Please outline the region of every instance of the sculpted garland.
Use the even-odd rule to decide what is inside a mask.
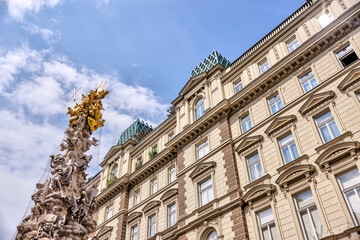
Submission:
[[[40,240],[50,240],[54,239],[67,240],[71,239],[78,240],[84,240],[88,238],[89,234],[93,232],[96,226],[96,221],[92,218],[92,214],[95,208],[95,197],[98,192],[96,184],[90,189],[86,191],[86,176],[85,172],[93,156],[84,154],[89,150],[92,145],[96,146],[98,141],[94,138],[90,140],[91,133],[103,126],[104,122],[101,112],[103,109],[101,100],[109,93],[106,89],[108,85],[105,81],[97,86],[96,90],[91,90],[86,97],[83,94],[81,104],[76,103],[74,109],[68,108],[68,114],[70,115],[69,126],[65,131],[66,137],[60,145],[62,153],[50,156],[50,162],[52,178],[47,179],[43,184],[39,183],[36,185],[37,191],[32,197],[34,204],[30,213],[17,228],[16,240],[25,239]]]

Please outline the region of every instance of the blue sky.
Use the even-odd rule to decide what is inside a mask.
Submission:
[[[104,102],[106,110],[104,116],[107,121],[103,130],[95,134],[101,141],[101,145],[90,152],[95,156],[88,172],[91,176],[99,170],[97,166],[110,147],[115,144],[121,132],[138,117],[156,126],[166,118],[166,110],[189,78],[191,70],[215,49],[232,62],[307,1],[266,0],[250,1],[228,0],[224,1],[204,0],[195,1],[153,0],[0,0],[0,115],[2,120],[0,146],[0,189],[4,192],[0,196],[0,238],[9,239],[13,236],[16,226],[23,216],[36,183],[42,175],[50,154],[57,152],[67,123],[66,108],[73,103],[67,101],[72,89],[81,87],[82,94],[96,86],[98,81],[108,78],[110,85],[110,94]]]

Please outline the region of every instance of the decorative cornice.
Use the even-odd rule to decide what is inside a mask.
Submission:
[[[239,153],[240,154],[245,150],[256,144],[261,142],[263,140],[263,136],[259,135],[255,135],[257,136],[252,136],[244,138],[242,142],[236,147],[235,151]]]
[[[154,200],[150,202],[143,207],[142,211],[145,213],[146,213],[152,209],[158,207],[161,203],[161,202],[157,200]]]
[[[132,212],[132,213],[128,215],[127,220],[128,223],[141,217],[142,216],[142,212]]]
[[[290,115],[288,116],[283,116],[275,118],[273,121],[265,131],[265,133],[269,136],[271,135],[285,126],[292,122],[296,121],[296,116],[294,115]]]
[[[165,201],[170,198],[178,194],[178,189],[176,188],[177,189],[173,188],[175,189],[170,189],[163,194],[160,199],[160,200],[164,202]]]
[[[311,174],[315,171],[315,167],[313,165],[309,164],[304,164],[302,165],[296,165],[290,168],[285,171],[279,176],[275,182],[281,187],[285,188],[286,189],[292,183],[302,178],[309,178]]]
[[[217,163],[213,161],[211,162],[204,162],[197,165],[194,170],[190,173],[189,177],[194,180],[197,177],[203,173],[209,171],[207,170],[215,168],[216,164]]]
[[[345,77],[338,86],[337,88],[342,91],[344,91],[351,86],[356,83],[359,82],[360,78],[360,67],[359,67],[352,69]]]
[[[265,197],[270,197],[273,192],[274,192],[276,188],[274,185],[270,184],[261,184],[254,187],[247,191],[243,197],[243,201],[246,203],[251,202],[260,198]]]
[[[113,229],[113,227],[111,226],[103,226],[96,235],[98,237],[100,237],[112,231]]]
[[[307,101],[303,104],[299,110],[299,113],[303,115],[304,115],[309,112],[315,108],[328,100],[333,98],[335,96],[335,92],[331,90],[326,92],[315,94],[310,96]]]

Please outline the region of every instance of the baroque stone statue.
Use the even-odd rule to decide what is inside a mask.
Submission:
[[[101,112],[103,109],[101,100],[109,93],[106,89],[108,85],[105,81],[97,86],[96,90],[91,90],[87,96],[82,95],[82,104],[75,103],[74,109],[68,108],[68,114],[70,115],[69,126],[65,131],[66,137],[60,145],[62,154],[50,155],[50,164],[52,176],[43,183],[36,184],[37,192],[31,196],[34,203],[30,213],[17,228],[16,240],[24,239],[39,240],[50,240],[54,239],[67,240],[71,239],[78,240],[86,240],[91,233],[95,230],[96,225],[96,221],[92,218],[92,214],[95,208],[95,197],[97,193],[97,186],[93,186],[90,190],[86,190],[86,176],[85,172],[92,157],[85,154],[92,145],[96,146],[98,141],[94,138],[90,140],[91,133],[103,126],[104,122]]]

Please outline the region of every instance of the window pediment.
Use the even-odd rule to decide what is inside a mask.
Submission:
[[[269,136],[271,135],[277,131],[284,127],[290,123],[294,122],[296,120],[296,116],[294,115],[290,115],[288,116],[278,117],[273,120],[273,121],[265,131],[265,133]]]
[[[334,97],[335,96],[335,92],[331,90],[329,91],[317,94],[315,94],[309,97],[307,101],[305,102],[299,110],[299,112],[300,114],[304,115],[310,111],[317,107],[328,100]]]
[[[146,204],[142,210],[145,214],[147,212],[154,208],[158,207],[161,203],[161,202],[157,200],[153,200],[155,201],[152,201]]]
[[[113,227],[109,226],[103,226],[100,230],[96,235],[98,237],[100,237],[111,232],[113,229]]]
[[[163,194],[160,199],[162,200],[160,201],[164,201],[163,202],[172,197],[177,195],[178,194],[178,190],[177,188],[175,189],[170,189]]]
[[[263,136],[259,135],[255,136],[252,136],[244,138],[243,140],[238,146],[235,150],[237,152],[240,154],[240,153],[254,145],[262,141],[263,140]]]
[[[275,186],[271,184],[261,184],[252,188],[248,191],[246,193],[243,197],[243,201],[247,203],[258,199],[266,196],[270,196],[275,190]]]
[[[352,69],[341,82],[338,86],[338,89],[342,91],[346,90],[348,88],[359,81],[360,79],[360,67],[358,67],[353,69]]]
[[[353,152],[359,151],[360,147],[360,143],[357,141],[352,141],[350,142],[344,142],[336,144],[332,146],[327,149],[316,159],[315,163],[319,165],[321,167],[329,168],[331,163],[335,161],[339,160],[349,155]]]
[[[127,221],[130,222],[141,217],[142,215],[142,213],[140,212],[134,212],[132,213],[127,217]]]
[[[213,169],[216,165],[217,164],[213,161],[211,162],[206,162],[198,164],[194,170],[193,170],[189,176],[192,180],[193,180],[199,176],[203,174],[208,172],[209,170]]]
[[[302,178],[308,178],[315,171],[315,167],[313,165],[309,164],[305,164],[301,165],[296,165],[286,170],[279,176],[275,182],[281,187],[287,188],[290,184]]]

